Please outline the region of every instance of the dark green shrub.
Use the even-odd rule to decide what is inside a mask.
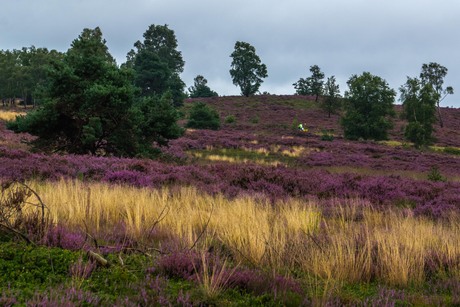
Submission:
[[[430,170],[427,177],[428,179],[428,180],[436,182],[444,182],[448,180],[444,176],[443,177],[438,167],[437,166],[433,166]]]
[[[205,129],[218,130],[220,127],[220,119],[219,115],[216,110],[202,102],[198,102],[193,105],[190,111],[188,124],[187,122],[186,126],[187,128]]]
[[[456,155],[460,155],[460,149],[452,147],[445,147],[443,150],[444,154],[445,153]]]
[[[322,133],[321,140],[326,141],[333,141],[334,139],[333,130],[328,130],[324,129],[323,131],[322,129]]]

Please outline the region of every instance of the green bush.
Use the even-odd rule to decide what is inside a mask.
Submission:
[[[220,127],[220,119],[219,115],[216,110],[202,102],[196,102],[190,110],[189,119],[186,125],[187,128],[205,129],[218,130]]]
[[[321,140],[326,141],[333,141],[334,139],[333,130],[329,130],[323,129],[322,132]]]
[[[0,292],[8,287],[25,291],[27,289],[31,292],[44,287],[61,283],[68,278],[70,264],[76,261],[80,254],[59,248],[36,247],[31,245],[21,244],[10,242],[8,243],[0,243],[0,281]]]
[[[436,182],[443,182],[447,181],[447,178],[444,177],[439,170],[440,169],[436,166],[433,166],[430,170],[427,177],[428,179],[428,180]]]
[[[445,153],[456,155],[460,155],[460,149],[452,147],[445,147],[443,150],[444,154]]]
[[[225,123],[230,124],[235,123],[236,121],[236,119],[234,115],[228,115],[225,119]]]

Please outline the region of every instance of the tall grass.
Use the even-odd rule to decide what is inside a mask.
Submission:
[[[0,120],[7,121],[11,121],[15,120],[17,116],[25,115],[27,113],[21,112],[10,111],[0,110]]]
[[[96,183],[86,184],[79,181],[62,181],[53,183],[34,183],[35,188],[50,210],[50,215],[54,222],[64,223],[70,227],[79,227],[83,224],[95,234],[114,225],[124,224],[129,237],[145,242],[151,228],[156,228],[180,238],[186,248],[196,248],[207,251],[210,247],[224,248],[233,260],[255,266],[269,271],[300,275],[308,279],[313,277],[332,288],[334,284],[376,281],[393,286],[417,285],[439,274],[460,276],[460,221],[457,216],[449,220],[435,221],[414,217],[407,211],[384,211],[373,209],[369,203],[360,199],[339,200],[324,213],[313,201],[289,200],[273,204],[260,197],[242,197],[229,200],[220,195],[213,196],[205,195],[191,187],[157,190],[145,189]]]

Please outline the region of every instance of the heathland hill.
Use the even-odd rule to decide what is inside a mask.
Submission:
[[[224,97],[187,100],[182,108],[183,126],[194,103],[200,101],[217,110],[221,121],[220,130],[187,129],[183,137],[170,141],[158,160],[41,153],[32,152],[26,143],[33,136],[6,131],[4,120],[0,120],[0,176],[2,180],[0,206],[0,269],[0,305],[24,304],[46,306],[66,303],[78,305],[127,306],[182,305],[294,306],[326,305],[331,306],[458,305],[460,301],[460,133],[460,110],[443,108],[444,128],[436,127],[436,143],[429,148],[417,149],[403,140],[404,122],[397,117],[388,141],[350,141],[343,138],[339,115],[328,116],[313,100],[303,96]],[[41,198],[37,200],[27,187],[31,187]],[[299,122],[309,131],[297,131]],[[20,245],[17,241],[28,241],[37,244]],[[2,110],[0,115],[4,118],[13,116]]]

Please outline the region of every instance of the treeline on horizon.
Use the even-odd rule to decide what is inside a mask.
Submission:
[[[167,25],[150,25],[143,35],[143,41],[134,42],[134,48],[128,52],[126,62],[118,66],[109,51],[100,29],[84,29],[81,35],[73,41],[69,50],[64,53],[45,48],[25,47],[20,50],[0,51],[0,96],[4,105],[13,103],[15,98],[20,97],[24,105],[41,105],[37,110],[9,124],[9,128],[17,132],[28,132],[39,137],[32,145],[46,151],[63,150],[70,153],[127,156],[151,156],[153,152],[151,144],[166,145],[169,139],[180,137],[183,131],[177,124],[179,116],[178,109],[186,97],[207,97],[219,95],[208,87],[204,76],[198,74],[187,93],[180,76],[185,64],[174,33]],[[326,78],[317,65],[311,65],[311,76],[301,78],[293,84],[296,94],[313,96],[329,115],[340,112],[345,137],[349,139],[386,139],[388,130],[392,127],[393,106],[397,92],[390,88],[385,80],[368,72],[351,76],[347,83],[349,88],[342,97],[334,76]],[[440,102],[448,95],[453,93],[453,88],[442,86],[448,69],[437,63],[423,64],[419,78],[408,77],[406,83],[399,88],[404,109],[403,116],[407,121],[405,136],[418,147],[433,143],[433,126],[437,120],[443,127]],[[251,96],[259,93],[260,86],[268,75],[267,68],[256,53],[256,49],[248,43],[237,41],[233,52],[230,73],[233,83],[240,88],[243,96]]]
[[[43,89],[46,85],[49,67],[53,62],[62,60],[65,53],[54,49],[50,50],[45,47],[38,47],[32,46],[19,49],[7,50],[0,50],[0,97],[3,104],[12,103],[14,99],[19,99],[21,104],[34,105],[43,96]],[[180,51],[177,50],[178,44],[173,30],[169,29],[168,25],[151,25],[144,34],[145,42],[137,41],[132,45],[137,49],[132,49],[127,53],[126,62],[122,63],[120,67],[133,67],[138,51],[146,46],[144,44],[150,45],[163,50],[158,52],[159,58],[155,59],[158,65],[152,65],[157,72],[157,76],[162,75],[162,80],[169,75],[182,72],[185,64]],[[267,77],[267,66],[261,63],[260,59],[255,53],[255,48],[246,42],[235,42],[235,52],[231,55],[234,59],[230,73],[235,84],[241,87],[241,94],[247,96],[257,94],[270,94],[267,92],[261,93],[257,91],[263,78]],[[317,101],[319,95],[328,96],[328,83],[324,81],[324,74],[317,65],[312,65],[310,69],[312,76],[305,78],[301,78],[293,84],[295,94],[315,96]],[[170,91],[177,91],[177,98],[184,98],[188,96],[192,98],[219,96],[216,92],[206,88],[207,81],[205,77],[199,74],[194,78],[194,84],[185,91],[185,84],[181,81],[179,75],[175,85],[173,81],[169,86]],[[253,81],[253,89],[248,89],[236,82],[233,72],[238,52],[251,61],[254,68]],[[438,79],[444,78],[448,70],[438,64]],[[158,91],[162,82],[157,78],[155,82],[157,86],[150,89],[152,91]],[[330,76],[327,81],[335,83],[335,76]],[[166,72],[163,64],[169,66],[170,71]],[[435,84],[442,87],[443,80],[437,80],[442,84]],[[340,97],[340,92],[337,85],[336,92]],[[239,74],[247,74],[249,71],[243,71]],[[251,83],[248,77],[245,83]],[[116,59],[112,58],[114,65]],[[151,55],[141,55],[146,57]]]

